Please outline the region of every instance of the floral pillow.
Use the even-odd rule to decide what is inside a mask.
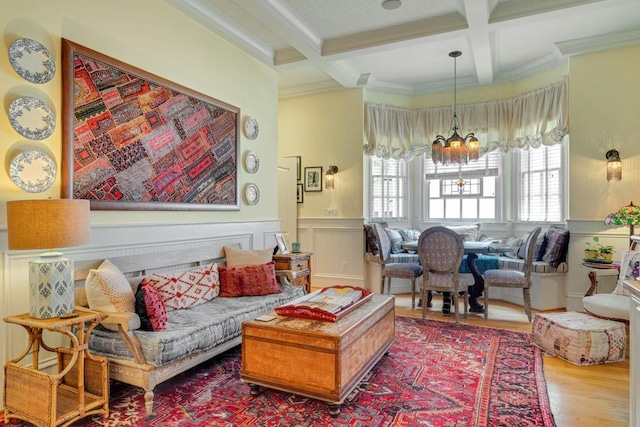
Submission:
[[[625,280],[636,278],[639,273],[640,263],[640,251],[625,249],[622,254],[620,266],[619,277],[615,288],[612,294],[623,295],[631,295],[628,291],[624,289],[623,285]]]
[[[422,232],[418,229],[408,228],[400,228],[399,231],[404,241],[416,241],[418,240],[421,233]]]
[[[208,301],[218,296],[220,289],[219,274],[217,264],[214,262],[206,266],[186,271],[176,274],[153,274],[146,279],[153,286],[154,286],[164,301],[167,311],[191,307]]]

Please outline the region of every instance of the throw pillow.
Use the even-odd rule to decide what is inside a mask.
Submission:
[[[91,269],[87,277],[85,284],[85,289],[89,308],[99,311],[112,312],[135,312],[135,297],[130,284],[122,272],[106,258],[97,269]]]
[[[544,239],[544,233],[541,232],[538,237],[536,243],[534,250],[534,254],[533,259],[535,261],[540,261],[544,253],[545,252],[541,253],[541,248],[543,247]],[[525,233],[522,238],[522,244],[521,244],[517,254],[518,258],[523,259],[525,258],[526,246],[524,243],[526,242],[529,235],[529,233]]]
[[[551,226],[545,235],[546,245],[545,244],[544,254],[542,257],[542,261],[546,262],[553,267],[556,268],[566,255],[570,234],[569,230],[555,226]]]
[[[220,297],[256,296],[281,293],[281,290],[275,275],[275,265],[273,261],[262,265],[254,265],[236,268],[220,267],[220,287],[221,285]]]
[[[504,243],[510,247],[512,251],[506,252],[503,255],[510,258],[518,258],[518,252],[523,242],[524,241],[520,238],[508,238]]]
[[[240,282],[243,296],[257,296],[281,293],[280,287],[276,279],[275,272],[275,265],[273,261],[266,264],[251,266],[247,266],[240,269]]]
[[[157,289],[163,300],[168,311],[186,308],[201,304],[210,300],[219,295],[220,288],[219,275],[217,264],[214,262],[206,266],[186,271],[176,274],[161,274],[155,273],[148,277],[147,281]]]
[[[271,261],[273,256],[273,249],[271,248],[263,250],[243,250],[232,247],[224,246],[227,267],[243,267],[249,265],[258,265],[265,264]]]
[[[404,241],[416,241],[418,240],[421,233],[422,232],[418,229],[406,228],[400,228],[399,231]]]
[[[403,241],[402,236],[398,230],[387,228],[384,229],[389,237],[391,246],[391,253],[395,254],[403,252],[403,251],[400,245]]]
[[[625,280],[634,279],[638,274],[638,270],[640,263],[640,251],[625,249],[622,254],[618,279],[613,294],[622,295],[630,295],[629,291],[625,290],[623,285]]]
[[[139,285],[135,295],[135,312],[139,316],[141,323],[141,329],[148,331],[162,331],[166,329],[166,325],[168,321],[167,314],[164,302],[155,287],[154,287],[144,279]]]
[[[478,241],[480,236],[480,223],[476,223],[474,224],[441,224],[441,225],[454,231],[459,234],[463,241]]]
[[[367,224],[363,224],[364,229],[366,248],[365,252],[371,253],[373,255],[378,255],[379,251],[377,239],[373,226]]]
[[[238,268],[230,268],[221,266],[219,268],[220,286],[220,290],[219,297],[238,297],[242,296],[242,289],[240,283],[240,277]]]

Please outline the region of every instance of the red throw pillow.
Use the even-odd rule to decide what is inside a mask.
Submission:
[[[243,296],[255,296],[281,293],[281,291],[275,276],[275,265],[273,261],[265,264],[241,267],[240,278]]]
[[[141,329],[149,331],[162,331],[166,329],[166,325],[168,321],[167,314],[163,299],[155,288],[143,279],[138,288],[136,294],[136,301],[135,306],[136,312],[139,316],[141,321]]]
[[[240,277],[239,272],[240,268],[219,267],[220,289],[219,297],[237,297],[242,296],[242,289],[240,283]]]
[[[281,293],[280,287],[276,279],[274,262],[270,262],[265,264],[248,266],[235,268],[219,267],[220,279],[220,297],[256,296]]]

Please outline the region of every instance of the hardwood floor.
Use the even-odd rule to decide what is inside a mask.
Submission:
[[[617,363],[579,367],[552,356],[544,355],[544,370],[552,411],[558,427],[596,427],[600,426],[617,427],[627,426],[629,417],[629,359]],[[461,316],[461,323],[526,332],[531,332],[531,325],[528,321],[522,307],[501,301],[491,301],[489,319],[485,320],[483,314],[470,313],[466,319]],[[411,310],[411,294],[396,295],[396,314],[411,317],[421,317],[421,309]],[[444,317],[441,313],[442,302],[441,296],[435,295],[432,308],[428,310],[427,317],[436,320],[453,321],[453,317]]]

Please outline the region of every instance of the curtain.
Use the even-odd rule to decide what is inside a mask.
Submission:
[[[561,143],[568,132],[568,82],[566,76],[562,81],[541,89],[510,99],[458,105],[456,109],[460,127],[459,134],[463,137],[470,132],[474,132],[480,143],[480,155],[498,149],[505,153],[514,148],[526,149]],[[415,156],[423,154],[430,158],[432,141],[439,135],[450,137],[453,113],[453,106],[418,109],[412,109],[372,103],[365,103],[365,138],[364,153],[376,157],[410,160]]]

